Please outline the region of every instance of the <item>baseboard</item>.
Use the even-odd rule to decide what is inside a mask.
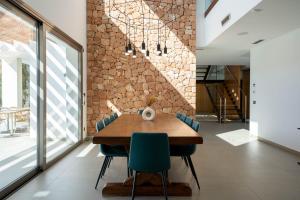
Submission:
[[[275,143],[271,141],[258,136],[258,140],[267,144],[269,144],[273,146],[277,147],[283,150],[296,155],[300,157],[300,152],[297,151],[284,146],[277,143]]]
[[[93,137],[94,136],[86,136],[84,140],[85,142],[92,141]]]

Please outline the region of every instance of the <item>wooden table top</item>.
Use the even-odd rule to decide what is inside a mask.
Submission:
[[[173,115],[167,114],[157,114],[153,121],[147,121],[143,120],[141,116],[137,114],[123,114],[113,122],[98,133],[95,134],[93,138],[93,144],[105,144],[110,145],[114,144],[129,145],[131,136],[133,132],[150,132],[167,133],[169,137],[170,144],[203,144],[203,139],[200,134],[196,132],[182,121],[178,119]]]

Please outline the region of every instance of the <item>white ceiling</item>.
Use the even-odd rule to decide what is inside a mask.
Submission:
[[[256,45],[252,44],[252,43],[260,39],[270,40],[300,27],[300,0],[263,0],[261,3],[230,27],[210,44],[200,50],[197,50],[197,64],[200,65],[245,65],[250,66],[250,49]],[[237,35],[242,32],[246,32],[249,34],[243,35]],[[256,9],[262,9],[258,12],[253,10]]]

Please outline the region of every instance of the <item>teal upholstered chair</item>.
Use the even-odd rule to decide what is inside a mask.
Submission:
[[[192,129],[197,132],[198,132],[198,131],[200,127],[200,126],[199,122],[195,121],[193,121],[192,125]]]
[[[180,118],[182,114],[180,113],[176,113],[176,118],[179,119],[180,119]]]
[[[114,115],[113,114],[109,116],[111,117],[109,117],[111,122],[111,123],[116,119]]]
[[[97,180],[95,188],[96,190],[100,179],[101,178],[103,177],[113,158],[114,157],[127,157],[128,159],[128,154],[124,146],[120,145],[115,145],[111,146],[102,144],[99,145],[99,150],[105,157],[99,174]],[[105,128],[105,120],[101,120],[96,123],[96,131],[98,132]],[[129,174],[128,167],[127,168],[127,172],[129,176]]]
[[[101,120],[97,122],[96,125],[96,131],[98,132],[102,130],[105,126],[104,122],[105,121]]]
[[[145,109],[139,109],[138,112],[139,115],[143,115],[142,114],[144,110]]]
[[[170,156],[168,135],[165,133],[133,133],[131,140],[129,158],[129,168],[134,170],[134,177],[132,191],[132,200],[135,196],[135,185],[137,177],[137,172],[154,173],[161,173],[163,187],[166,200],[167,198],[167,186],[166,188],[167,180],[167,172],[170,168]]]
[[[107,126],[111,123],[111,121],[110,117],[108,117],[104,119],[104,123],[106,127]]]
[[[186,116],[185,123],[191,127],[193,122],[193,119],[189,117],[187,117]]]
[[[185,122],[186,117],[187,116],[183,114],[180,116],[180,120],[184,122]]]
[[[113,113],[114,118],[117,119],[119,117],[117,113]]]
[[[194,177],[196,181],[198,187],[200,190],[200,185],[194,167],[191,157],[191,155],[195,153],[196,149],[196,145],[195,144],[191,144],[189,145],[171,145],[170,148],[170,155],[176,157],[182,157],[182,158],[185,162],[186,166],[190,167],[192,174]],[[192,128],[197,132],[198,132],[200,125],[198,122],[194,121],[193,120],[191,127]]]

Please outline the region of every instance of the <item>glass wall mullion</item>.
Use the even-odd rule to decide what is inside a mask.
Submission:
[[[39,26],[39,55],[40,61],[39,59],[38,88],[38,95],[39,99],[38,108],[38,165],[40,169],[45,170],[46,168],[46,99],[47,95],[46,86],[46,29],[45,25],[41,23]]]

